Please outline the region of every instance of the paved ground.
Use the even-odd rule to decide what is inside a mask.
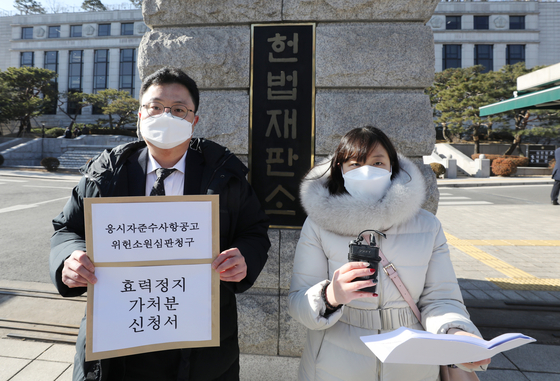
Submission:
[[[486,302],[493,304],[522,302],[560,306],[560,208],[543,203],[521,205],[491,204],[472,204],[440,206],[438,214],[448,238],[452,259],[467,305]],[[23,320],[30,312],[39,310],[49,315],[51,321],[59,325],[60,330],[74,330],[72,326],[83,314],[85,303],[81,301],[70,302],[60,300],[55,297],[31,304],[23,297],[0,301],[0,381],[38,380],[42,381],[71,380],[72,365],[74,350],[72,345],[19,340],[6,337],[7,331],[1,329],[2,321],[13,319]],[[560,381],[560,345],[547,345],[537,342],[494,356],[488,371],[479,373],[481,381],[501,380]],[[299,359],[243,355],[241,360],[242,380],[294,380]],[[455,187],[490,186],[501,186],[515,184],[552,184],[551,180],[545,177],[509,178],[439,180],[440,193],[451,193]],[[32,292],[53,293],[54,286],[39,283],[0,281],[0,289],[28,289]],[[30,175],[21,171],[15,171],[12,175]],[[46,175],[38,172],[37,177]]]

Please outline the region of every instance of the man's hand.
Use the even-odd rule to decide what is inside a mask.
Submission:
[[[491,360],[490,358],[476,362],[468,363],[462,363],[461,365],[471,370],[479,368],[481,366],[485,365],[490,364]],[[447,333],[450,334],[469,336],[477,338],[481,338],[478,336],[473,334],[459,329],[453,328],[449,329]]]
[[[64,262],[64,266],[62,272],[62,282],[70,288],[87,287],[88,283],[94,284],[98,281],[94,274],[95,268],[94,266],[85,252],[80,250],[75,250]]]
[[[237,248],[232,248],[227,250],[226,250],[219,254],[212,264],[212,268],[216,270],[220,275],[220,280],[230,282],[239,282],[245,278],[247,274],[247,265],[243,256]]]

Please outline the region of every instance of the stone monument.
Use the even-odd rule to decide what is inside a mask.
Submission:
[[[194,0],[143,0],[143,19],[150,29],[144,36],[139,49],[138,64],[142,78],[167,65],[180,67],[197,81],[201,91],[199,114],[201,119],[193,135],[207,138],[225,146],[247,163],[249,155],[251,56],[252,24],[315,24],[315,148],[315,161],[321,160],[334,150],[342,135],[352,128],[367,125],[379,127],[391,138],[400,153],[411,158],[425,175],[429,196],[423,208],[435,213],[439,196],[435,176],[429,166],[424,166],[422,156],[431,154],[435,140],[430,101],[423,89],[432,85],[434,73],[434,42],[431,28],[425,25],[432,15],[439,0],[226,0],[220,1]],[[269,233],[272,243],[268,262],[254,287],[244,294],[238,295],[240,348],[242,353],[275,356],[300,356],[305,338],[305,329],[287,315],[287,294],[289,290],[293,256],[299,235],[299,229],[271,228]]]

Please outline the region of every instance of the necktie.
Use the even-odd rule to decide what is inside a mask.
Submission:
[[[176,170],[173,168],[169,169],[163,168],[157,168],[156,171],[157,178],[155,182],[151,191],[150,196],[165,196],[164,180]]]

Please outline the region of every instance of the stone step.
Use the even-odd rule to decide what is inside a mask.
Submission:
[[[60,162],[60,168],[67,168],[78,169],[88,162],[87,161],[96,156],[104,150],[100,149],[98,150],[71,150],[66,152],[59,157],[58,158]]]

